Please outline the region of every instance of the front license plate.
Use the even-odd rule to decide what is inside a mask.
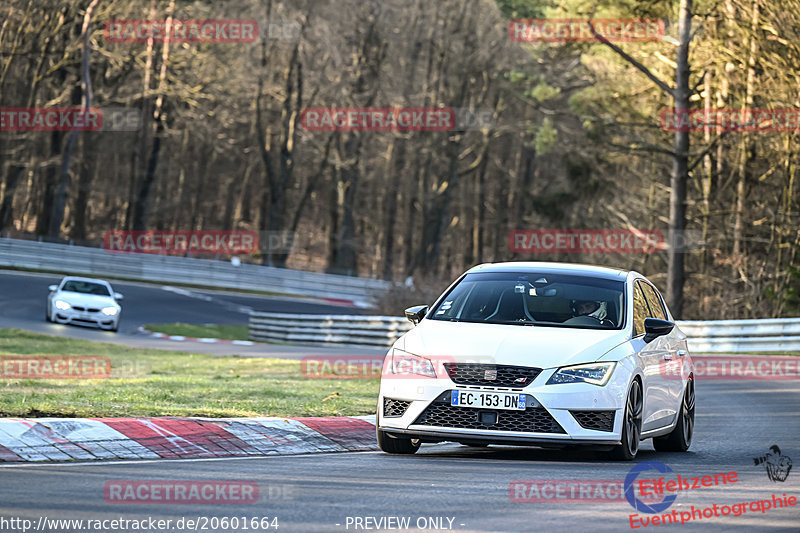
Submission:
[[[451,394],[451,406],[455,406],[479,408],[511,410],[526,410],[526,395],[519,393],[488,392],[472,390],[453,390]]]

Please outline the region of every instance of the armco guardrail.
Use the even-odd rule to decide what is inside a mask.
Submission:
[[[787,319],[762,319],[707,321],[686,321],[678,322],[679,327],[689,338],[689,347],[691,351],[700,352],[731,353],[746,352],[800,352],[800,318],[789,318]]]
[[[377,294],[388,289],[391,284],[381,280],[300,271],[248,264],[235,265],[222,261],[146,254],[112,253],[102,249],[51,243],[0,238],[0,265],[24,269],[44,270],[76,275],[89,275],[99,277],[115,277],[136,280],[167,283],[177,283],[219,288],[264,291],[316,297],[348,300],[365,305]]]
[[[259,312],[251,312],[249,322],[249,339],[267,342],[294,342],[302,344],[341,344],[362,345],[387,348],[401,335],[412,328],[412,324],[404,318],[381,316],[326,315],[305,315]]]
[[[253,312],[250,316],[249,334],[251,340],[270,342],[279,341],[306,344],[353,344],[387,348],[401,335],[413,327],[405,318],[380,316],[327,315],[306,315]],[[739,320],[731,321],[682,321],[677,324],[687,336],[690,350],[699,353],[774,352],[787,352],[800,351],[800,318],[787,319]]]

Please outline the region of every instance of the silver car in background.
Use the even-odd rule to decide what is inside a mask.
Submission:
[[[55,323],[89,325],[116,332],[119,326],[121,307],[118,302],[123,299],[123,295],[115,292],[107,281],[97,279],[77,277],[64,277],[58,285],[50,285],[46,309],[46,321]]]

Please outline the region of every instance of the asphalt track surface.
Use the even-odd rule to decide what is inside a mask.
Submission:
[[[0,466],[0,518],[25,518],[37,523],[40,517],[71,519],[170,519],[174,527],[179,518],[278,517],[279,532],[397,530],[387,527],[355,528],[357,518],[409,517],[411,531],[430,517],[441,517],[446,527],[452,517],[452,531],[471,532],[580,531],[632,531],[629,516],[636,513],[628,501],[550,501],[543,503],[517,503],[509,498],[509,484],[516,480],[623,480],[633,466],[648,461],[659,461],[673,469],[670,479],[737,472],[736,483],[680,492],[666,513],[714,506],[726,506],[784,495],[800,497],[800,472],[793,470],[784,482],[770,482],[763,465],[756,466],[753,459],[763,455],[776,443],[784,455],[800,461],[800,417],[796,416],[800,398],[800,385],[795,381],[705,381],[697,384],[697,422],[694,442],[688,453],[657,453],[647,440],[634,463],[609,462],[601,452],[510,447],[470,448],[454,444],[426,445],[415,456],[394,456],[372,452],[236,459]],[[260,489],[257,504],[181,503],[118,504],[105,501],[103,490],[106,482],[124,480],[254,481]],[[681,525],[650,525],[637,531],[799,531],[800,506],[750,511],[738,516],[706,518]],[[240,528],[226,531],[275,531]],[[214,528],[207,531],[223,531],[219,524]]]
[[[115,333],[82,326],[47,323],[44,317],[48,286],[59,282],[63,276],[0,270],[0,328],[18,328],[45,334],[145,348],[155,348],[222,355],[264,356],[290,358],[300,358],[310,353],[309,347],[262,344],[243,346],[221,343],[214,344],[188,341],[178,342],[144,335],[138,330],[141,325],[159,323],[220,324],[247,325],[249,310],[276,312],[322,314],[364,314],[361,309],[328,304],[320,300],[284,297],[272,297],[216,291],[188,289],[140,283],[111,281],[114,290],[124,295],[119,333]],[[363,348],[313,347],[314,354],[378,354],[381,350]]]

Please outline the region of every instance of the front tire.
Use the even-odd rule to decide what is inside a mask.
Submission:
[[[377,429],[376,431],[379,448],[384,452],[392,454],[408,454],[408,455],[416,453],[420,446],[420,441],[416,439],[393,437],[388,436],[384,431]]]
[[[622,461],[630,461],[634,459],[638,453],[640,442],[642,419],[643,401],[643,397],[641,385],[638,380],[634,380],[630,389],[623,418],[621,445],[616,446],[610,453],[611,459]]]
[[[653,445],[656,450],[662,452],[686,452],[690,446],[693,434],[695,411],[695,392],[693,379],[690,379],[687,384],[680,410],[679,418],[674,429],[668,435],[653,438]]]

